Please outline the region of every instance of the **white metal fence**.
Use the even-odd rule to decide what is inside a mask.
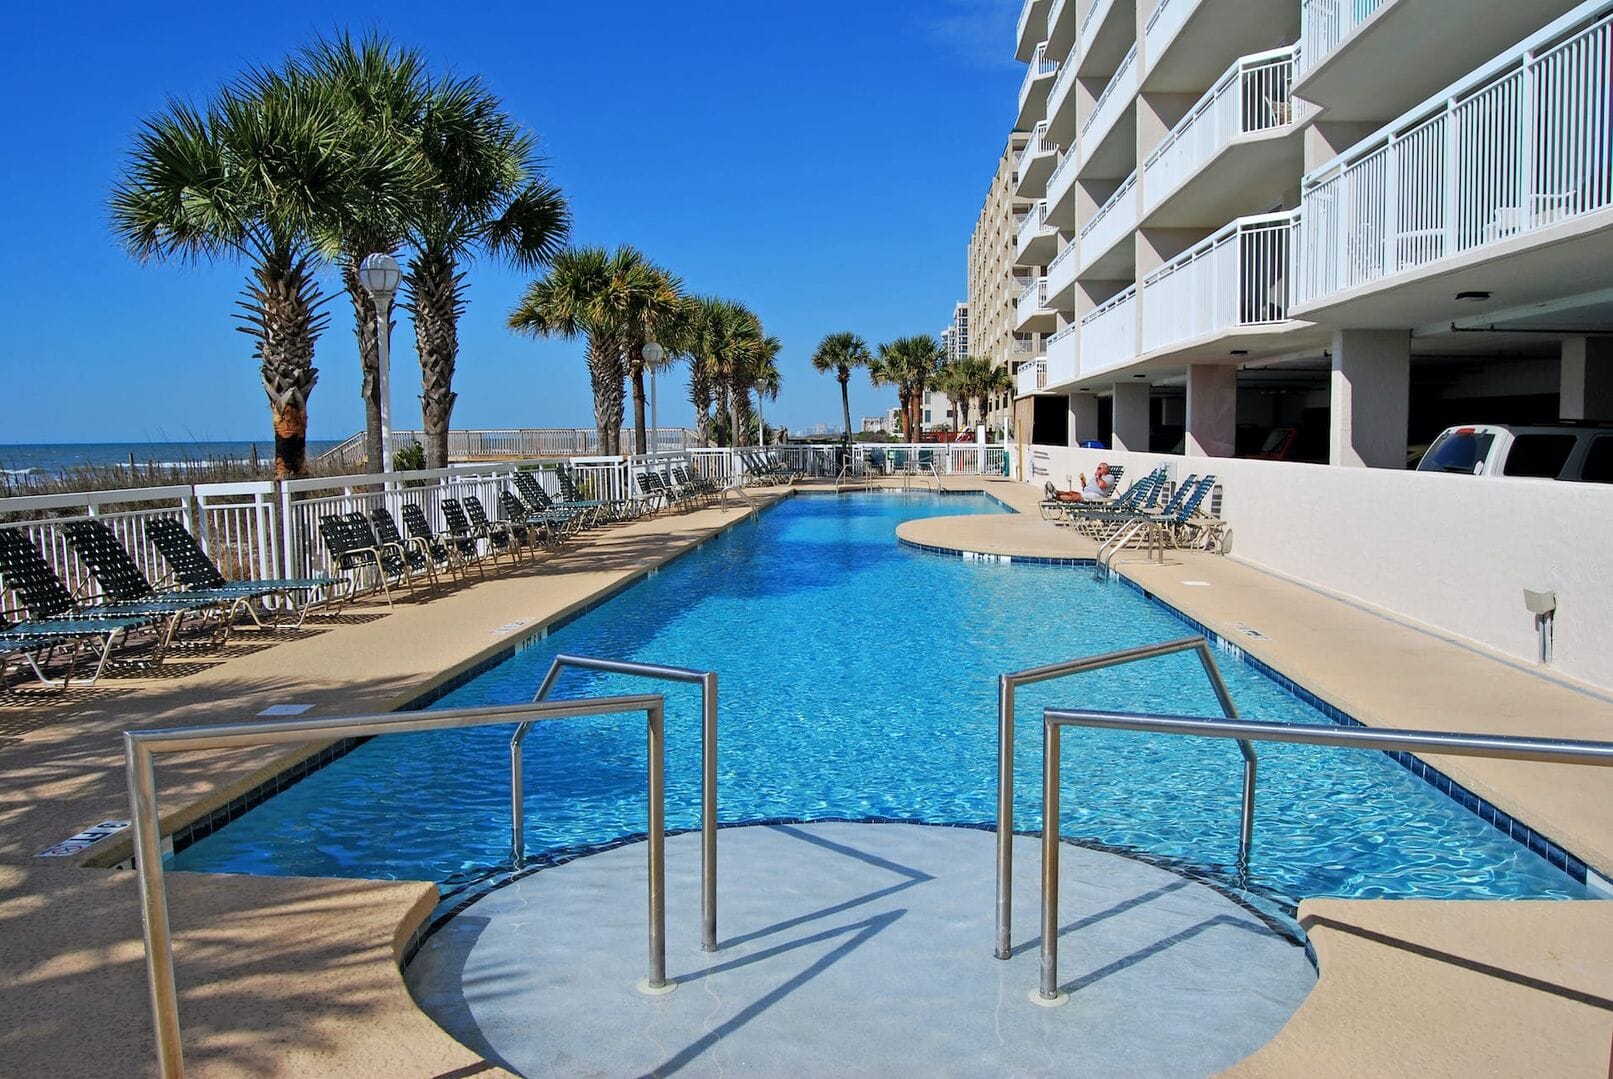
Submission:
[[[1291,212],[1240,218],[1144,278],[1142,294],[1142,348],[1144,352],[1228,329],[1280,322],[1287,318],[1292,284],[1292,238],[1298,215]]]
[[[1137,354],[1137,336],[1136,285],[1127,288],[1082,318],[1080,324],[1080,370],[1083,375],[1130,360]]]
[[[1044,275],[1026,287],[1019,298],[1016,309],[1018,319],[1021,324],[1047,308],[1047,279]]]
[[[1311,301],[1609,207],[1613,200],[1613,16],[1602,4],[1595,21],[1564,38],[1560,30],[1544,33],[1486,67],[1441,101],[1409,115],[1308,177],[1304,186],[1300,301]]]
[[[1143,169],[1144,198],[1147,210],[1157,206],[1238,137],[1290,128],[1298,117],[1297,104],[1291,95],[1296,47],[1291,47],[1241,57],[1189,111],[1146,160]]]
[[[1047,212],[1047,203],[1045,198],[1035,202],[1020,224],[1016,238],[1016,251],[1022,255],[1031,242],[1046,230]]]
[[[323,516],[388,509],[400,524],[404,504],[418,505],[435,531],[445,531],[442,500],[477,498],[493,519],[503,519],[499,498],[517,470],[530,471],[546,492],[560,500],[562,493],[553,460],[451,466],[447,469],[274,481],[186,485],[0,499],[0,526],[22,531],[76,596],[90,601],[101,593],[97,582],[66,541],[63,525],[92,517],[106,524],[157,588],[171,582],[168,565],[147,535],[147,524],[156,517],[176,519],[192,532],[228,578],[235,579],[337,575],[319,534],[319,521]],[[747,457],[763,453],[808,475],[834,477],[845,460],[841,445],[789,445],[747,450],[701,449],[620,457],[575,457],[570,462],[582,497],[614,502],[642,495],[637,480],[646,469],[665,474],[677,467],[725,486],[745,477]],[[960,444],[872,447],[879,470],[889,469],[890,453],[916,449],[943,474],[994,474],[1000,471],[1003,447]],[[0,611],[19,612],[26,606],[2,582]],[[869,460],[867,447],[853,446],[858,462]]]
[[[598,432],[592,428],[540,429],[515,428],[450,430],[448,438],[448,456],[456,460],[562,458],[597,453],[599,448]],[[365,450],[365,433],[359,432],[317,457],[319,463],[337,466],[361,463]],[[658,452],[680,451],[696,444],[695,432],[685,429],[664,427],[646,432]],[[424,441],[424,432],[416,430],[396,430],[391,433],[390,445],[393,453]],[[622,428],[621,437],[623,446],[633,446],[633,428]]]

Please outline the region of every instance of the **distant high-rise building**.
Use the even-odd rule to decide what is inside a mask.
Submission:
[[[1023,289],[1032,279],[1029,271],[1016,270],[1016,235],[1032,203],[1016,194],[1018,179],[1015,165],[1029,138],[1025,132],[1012,132],[1001,155],[969,243],[967,276],[968,352],[1016,374],[1020,364],[1035,359],[1039,335],[1016,331],[1017,305]],[[987,402],[983,421],[998,428],[1006,424],[1012,403],[1012,393],[1004,393]]]

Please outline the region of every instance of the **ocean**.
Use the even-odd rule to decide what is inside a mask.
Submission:
[[[49,474],[61,474],[74,468],[87,466],[130,467],[131,459],[139,466],[177,467],[224,462],[250,462],[254,457],[268,464],[273,458],[273,439],[260,441],[208,441],[30,444],[0,444],[0,472],[16,477]],[[309,440],[307,453],[312,458],[338,444],[335,440]]]

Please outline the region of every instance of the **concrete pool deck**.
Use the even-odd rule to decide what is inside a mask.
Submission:
[[[40,859],[36,854],[95,821],[128,817],[118,732],[129,727],[175,726],[250,718],[271,704],[311,703],[313,716],[393,709],[526,634],[744,518],[732,507],[635,522],[585,538],[569,550],[421,603],[363,604],[333,624],[313,618],[310,633],[260,642],[242,634],[224,655],[171,658],[162,678],[120,679],[58,699],[11,696],[0,708],[0,1013],[17,1018],[0,1029],[0,1071],[60,1075],[134,1074],[153,1070],[133,876],[75,868],[119,860],[117,840],[96,844],[82,858]],[[1606,1074],[1613,1035],[1613,904],[1367,902],[1327,900],[1301,907],[1322,962],[1321,979],[1309,1002],[1269,1047],[1243,1065],[1251,1074],[1510,1073]],[[424,1018],[404,992],[392,949],[428,914],[430,886],[283,880],[180,874],[171,893],[187,1046],[196,1073],[483,1075],[497,1072]],[[1267,636],[1242,647],[1367,723],[1533,731],[1606,738],[1613,734],[1613,704],[1456,642],[1228,559],[1191,555],[1166,567],[1122,564],[1121,573],[1231,640],[1249,625]],[[1492,764],[1469,785],[1601,868],[1613,865],[1613,778],[1598,770],[1437,760],[1453,776],[1462,765]],[[195,819],[288,765],[285,755],[262,751],[178,757],[159,766],[167,825]],[[1037,492],[1021,484],[950,478],[948,490],[980,489],[1034,516]],[[1040,529],[1067,543],[1066,534],[1038,521],[995,519],[1032,543]],[[1517,775],[1537,769],[1584,774],[1525,784]],[[261,899],[276,917],[246,915]],[[323,1025],[307,1017],[323,1011],[341,1019]]]

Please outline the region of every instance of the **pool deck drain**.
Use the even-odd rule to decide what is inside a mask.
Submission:
[[[1010,961],[992,958],[994,834],[967,828],[835,823],[731,828],[720,833],[718,952],[699,948],[698,835],[678,835],[667,842],[668,973],[678,988],[658,998],[636,991],[646,967],[645,846],[636,843],[541,871],[496,891],[449,921],[423,945],[405,975],[420,1005],[466,1046],[522,1074],[714,1075],[719,1073],[841,1075],[1214,1074],[1271,1040],[1317,980],[1303,949],[1219,892],[1156,866],[1075,846],[1062,857],[1061,982],[1072,1002],[1051,1010],[1032,1004],[1039,962],[1037,840],[1016,840],[1016,942]]]

